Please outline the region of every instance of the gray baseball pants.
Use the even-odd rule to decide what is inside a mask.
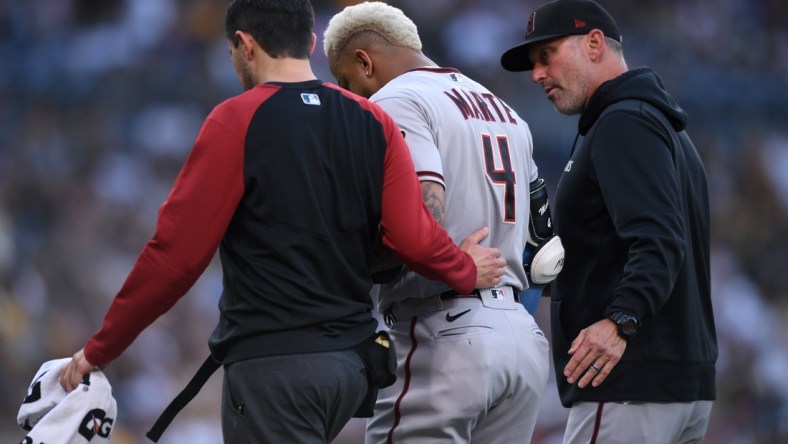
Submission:
[[[574,404],[570,411],[563,442],[565,444],[621,443],[660,444],[682,444],[701,443],[706,431],[712,406],[712,401],[680,402],[679,403],[627,402],[579,402]]]
[[[435,310],[415,316],[409,316],[422,311],[417,308],[406,316],[407,304],[397,315],[399,319],[390,331],[398,357],[397,380],[395,384],[380,390],[374,416],[367,423],[366,444],[403,443],[411,444],[443,443],[521,444],[529,442],[534,429],[548,377],[549,365],[549,346],[547,340],[531,316],[520,303],[512,300],[512,290],[506,290],[503,298],[489,300],[489,290],[484,290],[481,298],[462,298],[439,302]],[[429,304],[430,300],[422,300],[421,305]]]

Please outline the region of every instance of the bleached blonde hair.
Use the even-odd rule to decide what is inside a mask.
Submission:
[[[381,2],[366,2],[347,7],[332,17],[324,33],[324,51],[327,56],[330,51],[341,52],[353,37],[362,33],[372,33],[390,45],[409,48],[420,52],[423,47],[415,24],[399,9]]]

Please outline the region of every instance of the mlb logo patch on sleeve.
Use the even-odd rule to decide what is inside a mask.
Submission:
[[[321,103],[318,95],[317,94],[307,93],[301,93],[301,98],[303,102],[304,103],[308,105],[320,105]]]

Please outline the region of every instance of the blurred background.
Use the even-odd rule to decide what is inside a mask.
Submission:
[[[219,102],[240,92],[223,32],[224,0],[0,0],[0,438],[1,442],[18,442],[24,434],[14,420],[31,378],[44,361],[72,355],[99,326],[106,309],[154,229],[158,208],[165,198],[206,114]],[[639,0],[601,0],[621,27],[629,67],[652,66],[690,117],[689,130],[705,162],[712,193],[712,280],[719,343],[718,394],[705,443],[788,443],[788,169],[788,2],[781,0]],[[457,67],[507,101],[531,126],[539,169],[554,189],[569,154],[578,119],[557,114],[527,73],[507,73],[499,66],[500,53],[522,40],[528,15],[543,0],[391,0],[418,24],[427,55],[441,65]],[[222,276],[215,260],[185,298],[141,335],[126,353],[106,370],[120,410],[111,441],[138,444],[161,411],[190,378],[207,355],[207,339],[216,322]],[[221,370],[165,432],[162,443],[221,443],[219,417]],[[552,379],[545,395],[534,443],[560,443],[568,410],[561,408]],[[333,82],[322,53],[322,32],[331,16],[351,1],[314,0],[319,45],[312,62],[318,77]],[[362,443],[363,420],[352,420],[335,443]],[[549,331],[548,304],[543,300],[536,317],[543,330]]]

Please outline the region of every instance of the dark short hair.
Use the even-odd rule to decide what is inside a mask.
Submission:
[[[239,40],[235,34],[236,30],[249,33],[268,55],[275,58],[288,57],[300,59],[307,59],[310,54],[311,37],[314,25],[314,12],[310,0],[232,0],[228,7],[225,18],[225,29],[227,37],[234,47],[238,46]]]

